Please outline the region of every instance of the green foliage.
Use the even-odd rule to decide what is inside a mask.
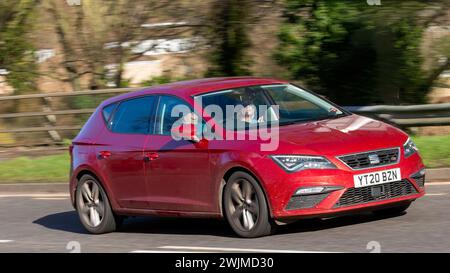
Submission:
[[[425,83],[424,73],[421,68],[423,60],[419,52],[423,34],[423,27],[415,25],[415,22],[410,18],[402,18],[400,21],[392,25],[390,30],[393,34],[395,43],[394,46],[398,62],[398,79],[397,83],[400,89],[399,95],[402,99],[403,102],[416,103],[423,103],[427,91],[428,86],[423,86]]]
[[[39,1],[29,0],[23,0],[17,1],[7,0],[0,2],[0,69],[6,69],[9,73],[6,77],[9,84],[19,93],[30,91],[34,89],[34,80],[36,73],[36,66],[33,52],[33,48],[27,36],[30,30],[30,18],[32,17],[35,5]]]
[[[207,73],[207,76],[226,76],[247,75],[251,72],[248,69],[249,61],[246,55],[246,51],[250,46],[250,42],[247,31],[249,18],[249,12],[251,5],[249,0],[221,0],[214,3],[212,16],[211,17],[210,43],[213,49],[209,58],[211,66]]]
[[[100,103],[105,100],[112,96],[112,94],[100,94],[98,95],[88,95],[69,97],[65,99],[65,100],[68,105],[70,109],[93,109],[97,108]],[[83,125],[88,119],[90,115],[91,114],[81,114],[74,116],[74,120],[75,124]]]
[[[128,79],[124,79],[122,78],[120,83],[119,88],[128,88],[130,85],[130,80]]]
[[[275,55],[280,64],[288,68],[292,78],[302,80],[309,86],[335,100],[339,97],[344,101],[349,93],[358,88],[364,92],[357,97],[361,102],[368,99],[366,97],[371,91],[360,87],[366,84],[367,74],[366,65],[374,65],[373,50],[367,43],[357,43],[352,40],[352,34],[358,31],[363,31],[367,26],[360,19],[358,5],[349,3],[317,1],[287,1],[287,6],[292,9],[287,12],[288,23],[284,24],[279,35],[280,46]],[[306,15],[298,16],[299,8]],[[347,79],[352,76],[352,82]]]
[[[95,108],[103,101],[114,95],[112,94],[100,94],[96,95],[85,95],[70,97],[66,98],[66,103],[69,105],[70,109],[78,109]]]
[[[178,80],[173,79],[170,75],[165,75],[161,76],[153,77],[152,78],[148,80],[141,83],[142,86],[151,86],[156,85],[169,83]],[[183,79],[178,79],[181,80]]]
[[[62,142],[63,142],[63,145],[68,147],[69,146],[72,144],[72,140],[70,139],[64,138]]]
[[[420,52],[420,45],[424,27],[419,24],[417,13],[423,6],[415,1],[383,2],[383,8],[371,7],[363,1],[358,1],[286,0],[286,8],[285,21],[279,33],[280,44],[274,56],[282,66],[287,68],[292,79],[302,81],[309,87],[339,103],[356,105],[382,103],[417,103],[423,101],[428,88],[421,66],[423,61]],[[408,2],[407,8],[402,7]]]

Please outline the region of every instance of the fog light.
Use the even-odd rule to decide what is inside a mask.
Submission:
[[[317,186],[315,187],[303,187],[298,189],[295,193],[295,195],[310,195],[315,194],[326,193],[338,190],[343,189],[343,187],[337,186],[329,186],[325,187],[321,186]]]
[[[312,187],[310,188],[301,188],[296,191],[296,195],[303,195],[310,194],[321,193],[323,191],[324,187]]]

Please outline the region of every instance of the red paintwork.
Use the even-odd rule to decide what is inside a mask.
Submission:
[[[150,135],[114,134],[106,128],[100,111],[105,105],[128,98],[150,94],[173,94],[193,105],[193,95],[219,90],[245,86],[286,82],[276,80],[246,77],[206,79],[163,85],[111,98],[102,103],[73,142],[70,190],[73,203],[77,180],[80,174],[87,172],[95,175],[103,185],[109,197],[113,210],[120,214],[147,215],[151,214],[205,217],[221,217],[221,197],[224,175],[231,169],[237,167],[245,169],[256,177],[262,186],[268,200],[272,217],[279,218],[305,216],[318,216],[330,213],[376,206],[407,200],[414,200],[424,195],[424,190],[411,180],[419,194],[406,197],[337,209],[331,209],[346,189],[334,192],[316,207],[309,209],[288,211],[284,209],[290,197],[300,186],[325,185],[353,187],[353,174],[370,172],[397,167],[401,167],[402,179],[407,178],[425,166],[417,153],[407,158],[403,158],[403,145],[408,137],[404,132],[384,123],[356,115],[341,118],[280,127],[280,142],[278,150],[271,152],[261,152],[259,141],[209,141],[203,140],[198,143],[183,141],[174,141],[170,136]],[[390,166],[357,171],[351,170],[338,160],[335,156],[392,147],[400,147],[402,156],[399,164]],[[334,170],[309,170],[293,173],[287,173],[269,158],[269,154],[300,154],[325,156],[339,168]]]

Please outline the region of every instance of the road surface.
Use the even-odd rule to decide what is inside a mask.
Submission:
[[[129,218],[118,232],[102,235],[90,235],[85,232],[69,202],[68,194],[62,193],[42,194],[36,193],[0,194],[0,252],[69,252],[73,251],[90,252],[267,252],[368,252],[372,250],[384,252],[450,252],[450,182],[445,183],[432,183],[427,186],[427,196],[414,202],[406,214],[393,217],[380,217],[368,214],[323,220],[305,220],[286,226],[282,226],[276,234],[268,237],[253,239],[238,239],[224,221],[207,219],[177,219],[146,217]]]

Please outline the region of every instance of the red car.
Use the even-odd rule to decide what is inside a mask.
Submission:
[[[424,195],[425,170],[417,149],[406,133],[385,123],[353,114],[311,92],[284,81],[249,77],[215,78],[172,83],[122,95],[103,101],[70,146],[71,168],[70,188],[71,200],[85,228],[92,233],[104,233],[114,231],[126,216],[143,215],[226,218],[232,229],[241,237],[256,237],[270,234],[278,224],[311,217],[323,218],[367,210],[379,213],[399,213],[405,211],[413,201]]]

